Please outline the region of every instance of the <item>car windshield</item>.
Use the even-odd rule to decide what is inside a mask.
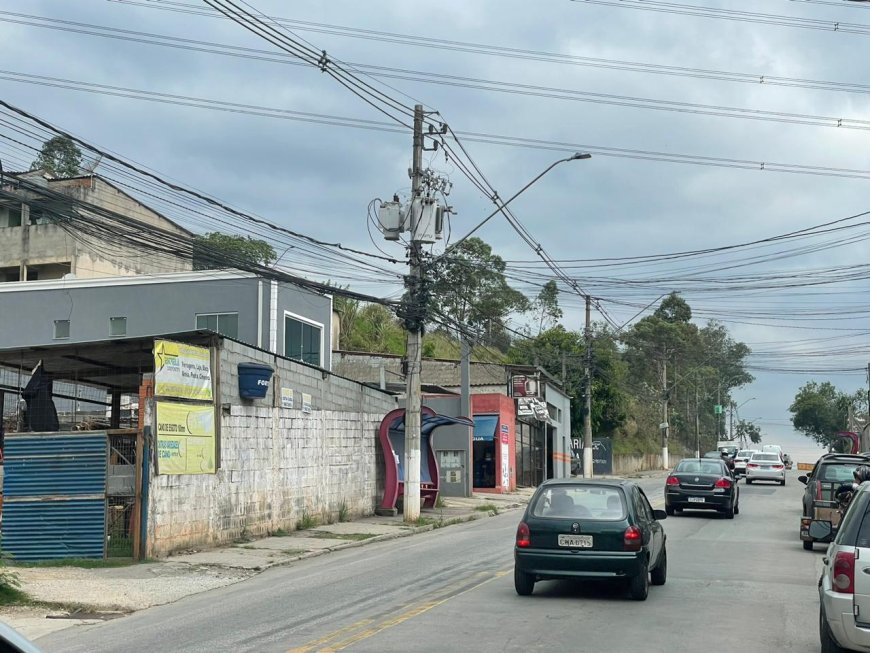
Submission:
[[[721,475],[723,472],[722,465],[716,462],[701,460],[680,461],[674,472],[689,473],[697,473]]]
[[[546,489],[540,493],[532,509],[532,514],[539,517],[572,518],[581,518],[607,520],[620,520],[625,518],[625,505],[622,491],[618,488],[595,485],[557,485]]]
[[[777,454],[754,454],[751,459],[754,463],[756,461],[765,462],[778,462],[780,459]]]
[[[849,482],[853,480],[853,471],[857,468],[858,464],[823,464],[820,469],[818,476],[819,480],[827,482]]]

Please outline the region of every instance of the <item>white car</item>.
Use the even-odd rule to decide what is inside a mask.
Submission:
[[[760,480],[775,481],[780,483],[780,485],[785,485],[785,466],[778,453],[755,452],[746,464],[746,483],[751,484],[755,481]]]
[[[739,450],[734,459],[734,471],[735,475],[746,475],[746,465],[753,454],[760,453],[758,450]]]
[[[823,561],[824,566],[819,583],[821,652],[832,653],[848,650],[870,653],[870,589],[870,494],[870,484],[864,483],[856,492]],[[815,521],[810,527],[810,534],[821,539],[830,536],[831,524],[825,521]]]

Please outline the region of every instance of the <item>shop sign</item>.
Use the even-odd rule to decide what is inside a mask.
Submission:
[[[312,397],[310,394],[302,393],[302,411],[304,414],[308,414],[312,413]]]
[[[209,348],[195,346],[164,340],[156,340],[154,345],[155,395],[159,397],[169,397],[193,400],[213,401],[211,369],[211,353]]]
[[[216,443],[215,432],[215,413],[213,405],[198,405],[156,401],[158,473],[170,475],[191,474],[215,474]]]

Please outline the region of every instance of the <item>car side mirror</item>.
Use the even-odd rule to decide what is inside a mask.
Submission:
[[[654,509],[653,514],[655,520],[658,521],[666,519],[667,515],[666,511],[662,510],[655,510]]]
[[[797,480],[802,483],[806,485],[808,482],[808,477],[805,475],[800,475]]]

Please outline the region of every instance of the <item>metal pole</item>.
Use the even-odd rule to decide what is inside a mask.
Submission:
[[[421,318],[411,320],[412,325],[407,334],[407,354],[408,365],[406,393],[405,436],[404,489],[403,513],[405,522],[414,522],[420,518],[421,444],[421,352],[422,330]],[[413,208],[410,212],[411,218],[411,240],[409,251],[410,274],[407,281],[410,304],[413,310],[418,308],[415,303],[419,300],[419,287],[421,279],[421,245],[416,239],[416,221]],[[412,180],[412,202],[418,197],[421,185],[423,145],[423,105],[416,105],[414,113]]]
[[[461,342],[460,387],[460,415],[468,417],[472,417],[470,390],[470,363],[472,348],[467,334],[464,330],[460,332]],[[469,428],[468,447],[468,458],[466,462],[466,489],[465,496],[471,497],[473,493],[473,431]],[[500,446],[507,446],[501,443]]]
[[[663,469],[669,469],[668,441],[669,432],[668,411],[668,398],[667,375],[667,352],[665,352],[662,368],[663,408],[662,437],[662,454],[661,452]]]
[[[591,296],[585,295],[585,330],[586,350],[585,373],[586,380],[585,387],[584,441],[583,456],[583,478],[593,478],[593,450],[591,414],[592,404],[592,340],[591,317]]]
[[[700,458],[700,431],[699,408],[699,404],[698,389],[696,384],[695,391],[695,420],[696,442],[696,447],[695,456]]]

